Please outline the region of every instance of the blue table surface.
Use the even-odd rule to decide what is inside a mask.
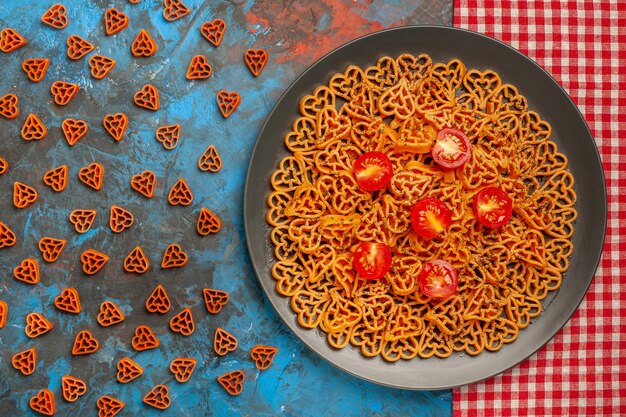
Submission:
[[[0,331],[0,416],[35,416],[28,406],[29,398],[45,387],[55,393],[58,416],[96,416],[96,398],[108,394],[127,403],[119,416],[142,415],[183,416],[451,416],[451,391],[427,392],[397,390],[368,383],[334,368],[304,346],[279,319],[264,296],[251,267],[245,245],[242,214],[243,187],[248,161],[260,127],[276,101],[298,74],[327,52],[353,38],[388,27],[419,23],[450,24],[450,1],[429,2],[392,0],[255,1],[187,0],[191,14],[173,23],[162,18],[162,1],[143,0],[136,6],[124,0],[64,0],[71,24],[58,31],[40,23],[40,17],[53,0],[0,1],[0,28],[13,27],[28,39],[28,45],[12,53],[0,55],[0,96],[13,92],[20,97],[20,116],[14,120],[0,119],[0,155],[10,162],[10,173],[0,176],[0,219],[17,233],[18,245],[0,250],[0,298],[9,304],[8,324]],[[99,81],[90,77],[87,58],[74,62],[66,57],[66,39],[74,33],[95,44],[95,52],[114,58],[118,64],[106,79]],[[164,285],[172,299],[173,309],[165,316],[148,315],[142,304],[158,282]],[[25,256],[38,259],[43,281],[34,287],[14,280],[12,270]],[[136,353],[129,345],[136,325],[150,324],[162,343],[158,349]],[[107,253],[112,259],[100,273],[90,278],[81,272],[79,256],[88,247]],[[195,219],[202,206],[217,212],[224,224],[220,233],[202,238],[195,233]],[[165,246],[177,242],[189,253],[190,263],[178,271],[163,270],[158,267]],[[61,133],[61,121],[68,117],[85,119],[91,128],[86,138],[70,149]],[[142,27],[148,30],[160,47],[155,57],[138,59],[130,55],[130,43]],[[131,229],[115,236],[107,226],[110,204],[121,204],[137,217]],[[79,316],[60,312],[53,305],[53,298],[69,285],[78,289],[84,308]],[[161,109],[154,113],[133,106],[132,94],[148,82],[155,85],[161,94]],[[130,121],[125,139],[117,144],[102,129],[103,115],[118,112],[128,113]],[[129,177],[148,168],[158,177],[156,196],[149,201],[131,190]],[[36,244],[43,235],[68,239],[68,244],[57,263],[43,263]],[[54,193],[40,181],[44,172],[63,163],[70,166],[70,185],[63,193]],[[139,244],[151,259],[151,270],[142,276],[122,272],[123,258]],[[78,83],[81,88],[75,99],[65,108],[53,104],[49,84],[58,79]],[[91,191],[77,180],[78,169],[96,161],[106,167],[103,190]],[[168,190],[180,176],[187,180],[196,198],[190,207],[173,207],[166,203]],[[96,354],[73,358],[70,352],[76,332],[90,329],[102,345]],[[169,331],[168,319],[185,307],[193,309],[197,331],[187,338]],[[216,317],[207,313],[201,295],[205,286],[229,291],[231,302]],[[103,329],[95,320],[101,301],[114,300],[126,314],[125,322]],[[20,139],[20,129],[28,113],[37,113],[49,130],[43,141],[27,142]],[[70,210],[89,207],[99,211],[94,227],[87,234],[76,234],[68,220]],[[65,402],[61,395],[61,377],[67,373],[87,381],[89,391],[75,403]],[[25,210],[14,209],[11,201],[14,180],[36,187],[40,200]],[[12,354],[36,346],[39,357],[35,374],[25,377],[11,367]],[[103,12],[113,6],[129,14],[129,28],[112,37],[104,34]],[[263,47],[270,53],[270,60],[260,77],[254,78],[242,62],[245,49]],[[222,88],[242,94],[242,104],[229,119],[222,119],[215,104],[215,93]],[[116,382],[116,362],[126,355],[145,367],[144,375],[127,385]],[[24,334],[26,314],[39,311],[56,326],[50,333],[32,340]],[[170,361],[177,356],[195,357],[199,363],[189,382],[177,383],[168,369]],[[156,384],[168,385],[173,404],[165,411],[154,410],[142,403],[141,398]],[[153,136],[158,125],[182,124],[181,143],[173,151],[165,151]],[[219,325],[238,337],[239,349],[221,358],[212,349],[213,333]],[[278,347],[278,354],[269,370],[258,371],[249,357],[250,347],[261,343]],[[31,83],[20,68],[24,58],[51,58],[49,72],[40,84]],[[204,54],[214,69],[211,79],[191,82],[184,75],[192,55]],[[238,368],[247,374],[242,394],[232,398],[218,384],[215,377]],[[220,17],[228,25],[222,45],[215,48],[200,36],[201,23]],[[217,174],[198,171],[196,160],[209,144],[215,144],[225,164]]]

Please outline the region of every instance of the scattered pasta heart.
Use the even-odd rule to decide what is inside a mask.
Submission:
[[[192,358],[175,358],[170,365],[170,370],[174,375],[177,381],[182,383],[187,382],[190,378],[196,366],[196,359]]]
[[[223,307],[227,304],[229,300],[229,296],[227,292],[219,290],[208,288],[203,289],[203,294],[207,311],[212,314],[216,314],[220,312]]]
[[[88,275],[93,275],[100,271],[108,261],[109,257],[106,255],[97,251],[90,249],[88,249],[81,254],[81,258],[83,272]]]
[[[191,80],[206,79],[210,77],[212,73],[212,66],[207,62],[206,58],[202,55],[196,55],[191,60],[186,73],[186,79]]]
[[[37,284],[40,280],[40,274],[38,264],[36,260],[32,258],[25,258],[18,266],[14,268],[14,277],[18,280],[30,284]]]
[[[30,399],[29,404],[31,409],[35,411],[44,415],[50,416],[54,416],[56,410],[56,406],[54,394],[50,390],[46,389],[42,389],[34,396]]]
[[[216,97],[218,107],[224,118],[227,118],[236,110],[240,103],[241,99],[239,93],[235,92],[228,92],[225,90],[219,90]]]
[[[170,125],[164,126],[159,127],[156,132],[156,138],[158,142],[160,142],[165,149],[170,150],[174,149],[177,145],[180,137],[180,131],[181,127],[178,123],[174,125]]]
[[[78,173],[79,180],[91,188],[97,191],[101,189],[103,180],[104,172],[104,168],[101,164],[94,162],[87,166],[80,169]]]
[[[21,373],[26,376],[30,375],[35,372],[36,366],[36,348],[31,348],[24,351],[20,352],[16,354],[12,357],[12,366]]]
[[[110,222],[109,222],[111,230],[116,233],[120,233],[127,229],[131,227],[134,221],[134,217],[131,212],[119,206],[112,205],[110,211]]]
[[[73,211],[72,211],[69,218],[70,222],[74,225],[75,229],[78,233],[84,233],[88,231],[91,227],[94,221],[98,211],[92,210],[78,209]]]
[[[149,268],[149,261],[143,250],[137,245],[125,259],[124,262],[123,267],[126,272],[133,273],[142,274],[146,272]]]
[[[6,302],[2,300],[0,300],[0,329],[2,329],[6,324],[8,317],[8,306]]]
[[[221,158],[214,145],[210,145],[200,156],[198,160],[198,165],[199,169],[206,172],[207,171],[215,173],[221,170],[223,164]]]
[[[71,35],[67,40],[67,56],[72,60],[77,60],[81,59],[94,50],[94,45],[77,35]]]
[[[47,130],[45,126],[38,117],[38,116],[32,113],[27,116],[21,131],[21,135],[23,139],[27,141],[36,140],[40,140],[44,138],[47,134]]]
[[[42,15],[41,20],[43,23],[56,29],[61,29],[66,28],[68,24],[67,11],[64,5],[60,4],[56,4],[52,6]]]
[[[143,402],[151,406],[162,410],[166,409],[170,406],[171,402],[169,395],[169,391],[166,385],[158,384],[143,397]]]
[[[259,49],[255,50],[253,49],[249,49],[244,53],[244,58],[245,62],[249,69],[255,77],[258,77],[264,68],[268,60],[268,53],[263,49]]]
[[[42,252],[42,256],[45,261],[50,263],[56,261],[65,247],[66,245],[66,240],[47,237],[43,237],[39,240],[38,247],[41,252]]]
[[[12,229],[2,222],[0,222],[0,248],[11,247],[15,245],[16,241],[16,236]]]
[[[99,343],[97,339],[95,339],[89,330],[83,330],[78,333],[75,339],[74,344],[72,350],[72,354],[76,356],[83,355],[91,354],[97,351],[99,347]]]
[[[250,353],[255,365],[258,369],[263,370],[267,369],[271,364],[278,350],[276,347],[268,346],[257,345],[252,348]]]
[[[220,384],[229,394],[234,396],[238,395],[242,392],[243,388],[243,383],[245,379],[245,375],[241,370],[237,370],[225,374],[217,378],[217,379]]]
[[[214,338],[214,347],[215,351],[219,356],[223,356],[230,352],[234,351],[237,347],[238,343],[236,338],[231,334],[226,331],[219,326],[216,330]]]
[[[65,119],[62,123],[62,129],[64,136],[66,140],[70,146],[74,146],[79,141],[87,134],[88,130],[88,126],[86,122],[82,120],[77,120],[69,118],[70,119]]]
[[[10,28],[4,28],[0,33],[0,50],[6,53],[9,53],[22,47],[27,44],[26,39],[18,32],[14,29]]]
[[[161,266],[163,269],[183,267],[188,263],[188,257],[187,255],[178,244],[170,244],[166,249],[163,256]]]
[[[30,81],[37,83],[43,80],[44,78],[50,63],[50,60],[46,58],[30,58],[23,61],[22,66],[23,71],[26,73]]]
[[[13,202],[15,207],[21,209],[26,208],[32,204],[38,199],[38,195],[35,189],[22,183],[16,181],[14,184],[14,189]]]
[[[113,417],[117,415],[124,407],[125,403],[115,398],[108,396],[102,396],[97,399],[98,417]]]
[[[69,375],[64,375],[62,378],[62,393],[65,400],[69,402],[74,402],[80,397],[86,393],[87,389],[87,385],[83,380],[73,376]]]
[[[131,187],[138,192],[148,198],[152,198],[154,194],[155,187],[156,181],[156,177],[154,173],[150,171],[144,171],[140,174],[134,175],[131,179]]]
[[[107,76],[116,65],[116,61],[111,58],[101,55],[93,55],[89,60],[89,64],[92,76],[96,79],[100,80]]]
[[[136,328],[134,336],[132,340],[132,345],[135,350],[140,351],[151,349],[158,347],[160,344],[157,338],[150,328],[149,326],[141,325]]]
[[[146,308],[148,312],[153,313],[157,313],[164,314],[168,312],[171,307],[171,303],[168,295],[163,286],[159,284],[155,288],[147,299],[146,302]]]
[[[100,306],[99,313],[97,316],[97,320],[100,325],[104,327],[108,327],[123,322],[125,317],[120,308],[114,303],[110,301],[104,301]]]
[[[17,118],[19,114],[19,110],[18,105],[19,101],[18,97],[14,94],[7,94],[0,98],[0,115],[8,119],[13,119]]]
[[[48,171],[44,174],[43,179],[44,184],[52,188],[56,192],[60,192],[66,189],[68,182],[68,169],[67,165],[63,165],[52,169]]]
[[[8,172],[9,166],[8,162],[4,159],[5,158],[0,157],[0,175],[2,175]]]
[[[160,104],[158,90],[153,85],[147,84],[140,90],[135,93],[133,98],[136,105],[140,107],[155,111],[160,108]]]
[[[201,27],[201,35],[215,46],[219,46],[221,44],[226,28],[226,24],[223,20],[219,19],[214,20],[209,22],[205,22]]]
[[[74,314],[78,314],[81,312],[82,308],[79,296],[77,290],[74,288],[66,288],[62,290],[61,294],[55,297],[54,303],[56,308],[62,311]]]
[[[77,93],[79,89],[79,85],[66,82],[62,81],[55,81],[51,86],[51,92],[54,98],[55,103],[62,106],[66,105],[74,98]]]
[[[52,323],[39,313],[34,312],[27,315],[26,320],[26,324],[25,331],[26,335],[30,338],[35,338],[40,336],[50,331],[54,327]]]
[[[125,357],[120,360],[117,364],[117,380],[121,383],[127,383],[137,378],[142,375],[144,371],[142,367],[138,364],[129,358]]]
[[[169,322],[170,329],[174,332],[182,334],[183,336],[187,336],[191,335],[194,331],[195,327],[193,316],[190,308],[185,308],[179,313],[170,319],[170,324]]]
[[[128,26],[129,22],[128,16],[124,13],[114,8],[111,8],[105,11],[105,30],[107,35],[110,36],[115,34],[123,30]]]
[[[170,191],[168,196],[168,200],[171,205],[178,205],[187,206],[192,203],[193,199],[193,194],[190,189],[184,178],[180,178],[172,187]]]
[[[185,16],[190,13],[190,9],[180,0],[164,0],[164,7],[163,14],[164,18],[168,21],[174,21],[179,19]]]
[[[118,113],[114,114],[109,114],[104,117],[103,121],[103,125],[106,131],[118,142],[122,140],[128,125],[128,119],[126,115],[122,113]]]
[[[221,220],[213,213],[208,209],[202,208],[199,214],[196,228],[199,235],[205,236],[210,234],[217,233],[221,228]]]
[[[148,32],[144,29],[142,29],[137,36],[133,42],[131,46],[131,51],[134,57],[149,57],[154,55],[159,50],[157,45]]]

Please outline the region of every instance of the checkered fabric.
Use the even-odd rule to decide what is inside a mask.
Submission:
[[[453,399],[454,416],[626,416],[626,0],[557,1],[455,0],[454,25],[486,34],[501,40],[528,55],[554,76],[569,93],[586,118],[600,150],[606,177],[608,194],[608,227],[603,256],[595,278],[582,304],[562,331],[540,351],[518,366],[489,380],[454,390]]]

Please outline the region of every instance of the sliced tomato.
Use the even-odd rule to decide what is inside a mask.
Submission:
[[[410,217],[413,230],[420,236],[426,239],[432,239],[445,230],[451,223],[451,211],[443,201],[435,198],[425,198],[417,202],[412,208]]]
[[[432,298],[446,298],[456,293],[458,285],[458,279],[457,272],[451,264],[442,260],[434,260],[426,263],[423,267],[418,279],[418,284],[421,292],[425,295]]]
[[[463,166],[469,159],[471,155],[471,145],[467,136],[460,130],[453,128],[444,128],[438,132],[436,141],[432,149],[432,157],[437,164],[443,168],[448,169],[454,169]]]
[[[479,222],[485,226],[491,228],[497,228],[502,226],[508,222],[512,215],[512,199],[508,196],[506,192],[499,188],[495,187],[487,187],[482,189],[475,195],[474,202],[474,212]]]
[[[353,265],[360,277],[370,280],[377,280],[384,276],[390,269],[392,261],[392,256],[390,248],[385,243],[371,242],[362,242],[358,245],[354,254]]]
[[[370,192],[380,190],[386,188],[389,183],[393,173],[393,168],[390,160],[384,153],[372,151],[362,155],[354,162],[353,170],[357,184],[362,190]]]

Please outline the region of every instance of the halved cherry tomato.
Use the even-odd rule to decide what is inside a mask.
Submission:
[[[363,190],[369,192],[384,189],[389,183],[393,173],[393,168],[390,160],[384,153],[373,151],[362,155],[354,162],[353,170],[357,184]]]
[[[354,253],[353,264],[359,276],[369,280],[377,280],[384,276],[390,269],[392,261],[392,256],[390,248],[385,243],[371,242],[361,242]]]
[[[469,159],[471,155],[471,145],[467,136],[460,130],[453,128],[444,128],[438,132],[436,141],[432,149],[432,156],[435,162],[443,168],[448,169],[454,169],[463,166]]]
[[[441,260],[434,260],[426,263],[423,267],[418,279],[418,284],[421,291],[424,295],[433,298],[446,298],[452,295],[457,291],[458,283],[458,277],[455,268],[448,262]]]
[[[485,226],[491,228],[497,228],[502,226],[508,222],[512,215],[512,200],[502,189],[495,187],[487,187],[482,189],[475,195],[474,202],[474,212],[479,222]]]
[[[426,239],[432,239],[445,230],[451,223],[451,212],[445,203],[438,199],[434,198],[425,198],[417,202],[412,208],[410,217],[413,230],[420,236]]]

